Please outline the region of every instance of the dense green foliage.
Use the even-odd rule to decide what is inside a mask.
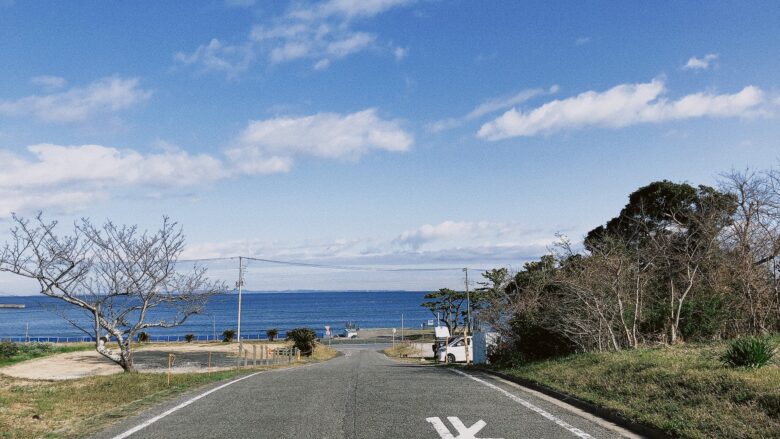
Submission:
[[[310,328],[296,328],[286,332],[286,337],[288,341],[292,341],[295,347],[300,351],[302,355],[310,356],[314,350],[316,337],[316,333]]]
[[[186,342],[188,343],[192,342],[194,338],[194,334],[188,333],[187,335],[186,333],[184,337]]]
[[[730,367],[760,368],[768,364],[772,359],[775,353],[775,347],[770,340],[765,338],[749,337],[733,340],[724,354],[720,357],[722,362],[726,365]]]
[[[15,355],[19,352],[19,345],[13,342],[8,341],[0,342],[0,359],[6,359],[11,357]]]
[[[278,335],[279,332],[277,328],[271,328],[267,330],[266,329],[266,334],[269,341],[274,341]]]
[[[780,331],[780,224],[780,172],[771,171],[763,174],[731,174],[717,188],[662,181],[653,182],[630,193],[628,202],[615,218],[589,232],[580,246],[561,236],[551,253],[513,273],[504,268],[485,271],[479,294],[480,318],[502,334],[501,348],[492,353],[493,359],[504,364],[534,361],[580,352],[631,349],[660,342],[671,344],[762,335]],[[431,294],[439,302],[423,305],[432,308],[455,308],[440,297],[451,297],[441,292]]]
[[[149,336],[148,333],[142,331],[137,334],[137,339],[139,343],[147,342],[149,340]]]
[[[235,330],[229,329],[227,329],[222,332],[223,342],[232,342],[233,338],[234,338],[236,333]]]

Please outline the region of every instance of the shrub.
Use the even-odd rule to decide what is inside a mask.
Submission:
[[[53,345],[46,343],[31,343],[24,346],[19,347],[20,351],[29,354],[36,356],[43,355],[53,350]]]
[[[732,341],[726,351],[721,357],[721,361],[728,367],[738,367],[759,368],[770,362],[775,352],[775,348],[769,340],[763,338],[751,337],[747,337]]]
[[[295,347],[299,349],[302,355],[310,356],[313,351],[315,344],[316,334],[312,329],[306,328],[296,328],[286,332],[287,340],[293,341]]]
[[[6,359],[14,356],[19,353],[19,346],[15,343],[8,341],[0,342],[0,359]]]
[[[223,338],[223,342],[232,342],[233,339],[235,335],[235,330],[229,329],[225,330],[224,330],[222,334]]]
[[[139,332],[137,335],[137,341],[141,343],[146,342],[149,340],[149,336],[148,333],[144,332]]]
[[[194,337],[194,335],[190,333],[186,334],[185,334],[184,338],[187,343],[191,343],[193,341]]]
[[[271,328],[266,331],[266,334],[269,341],[274,341],[278,335],[279,331],[275,328]]]
[[[514,348],[508,343],[504,342],[500,342],[488,347],[487,358],[489,365],[500,368],[517,368],[523,366],[526,362],[521,352]]]

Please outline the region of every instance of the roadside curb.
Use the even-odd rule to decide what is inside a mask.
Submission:
[[[466,370],[470,370],[477,371],[492,375],[544,394],[559,400],[595,416],[605,419],[636,434],[652,439],[670,439],[673,437],[658,429],[629,419],[613,410],[602,407],[567,394],[563,393],[531,380],[510,375],[490,369],[480,367],[466,368]]]

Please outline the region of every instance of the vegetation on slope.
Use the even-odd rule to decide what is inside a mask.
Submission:
[[[725,438],[745,438],[780,437],[780,360],[774,358],[770,364],[762,368],[729,368],[723,364],[721,357],[728,345],[723,342],[705,344],[693,344],[599,353],[587,353],[533,363],[504,370],[508,374],[528,379],[579,398],[616,411],[626,417],[657,428],[675,437],[700,438],[714,437]],[[776,346],[780,341],[777,336],[772,339]]]

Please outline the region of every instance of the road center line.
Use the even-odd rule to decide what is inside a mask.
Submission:
[[[593,437],[582,430],[573,426],[535,405],[523,399],[500,387],[469,374],[459,370],[453,369],[448,369],[453,372],[467,377],[497,391],[503,394],[518,403],[562,427],[578,437],[585,439],[593,439]]]

